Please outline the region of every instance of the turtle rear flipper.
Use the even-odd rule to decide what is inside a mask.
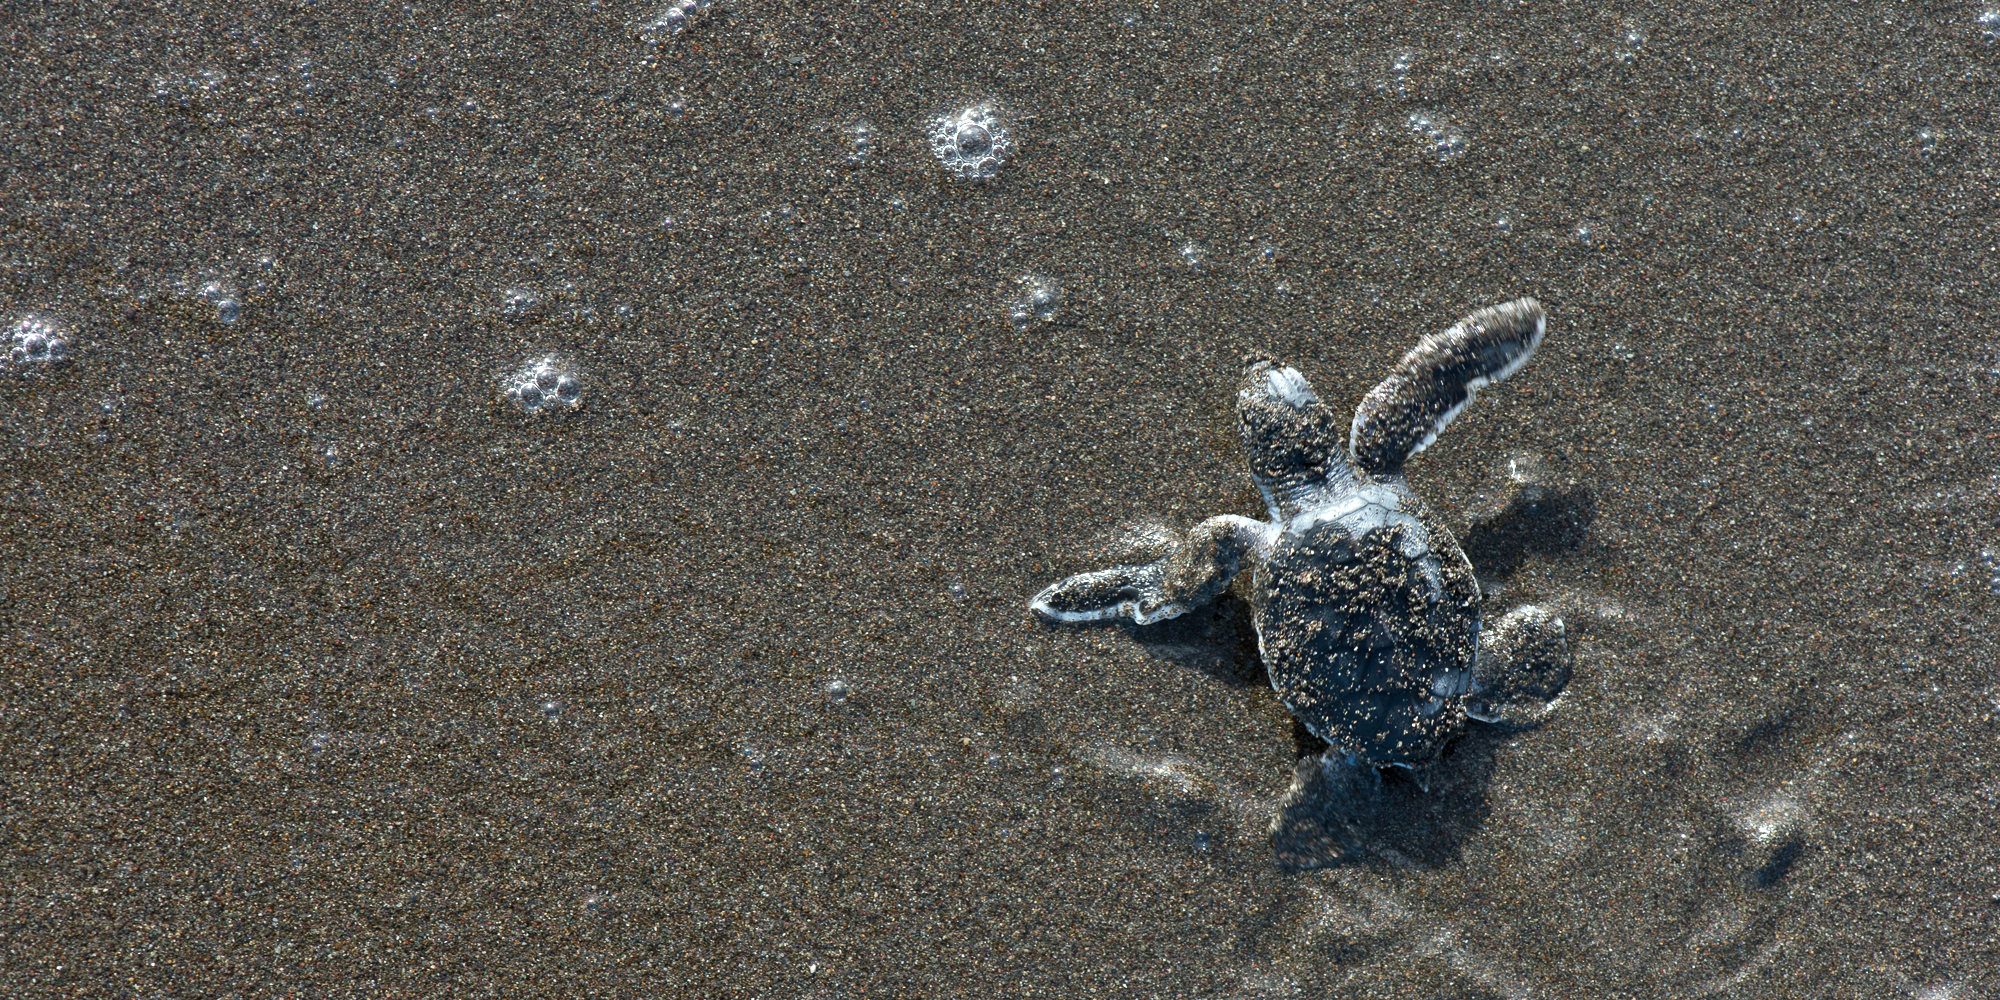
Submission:
[[[1545,314],[1538,300],[1524,298],[1471,313],[1443,332],[1427,336],[1405,354],[1390,377],[1371,390],[1357,408],[1350,430],[1350,449],[1354,464],[1371,474],[1398,474],[1407,459],[1432,444],[1445,427],[1471,402],[1478,388],[1507,378],[1527,362],[1541,342],[1545,331]]]
[[[1563,620],[1553,612],[1533,604],[1516,608],[1481,630],[1473,671],[1472,688],[1465,701],[1466,715],[1484,722],[1522,721],[1523,713],[1514,710],[1528,705],[1527,718],[1535,714],[1533,707],[1545,705],[1562,692],[1572,677],[1572,661]]]
[[[1047,620],[1069,623],[1123,619],[1142,625],[1173,618],[1211,601],[1225,591],[1247,557],[1262,547],[1268,526],[1245,517],[1226,515],[1206,520],[1172,545],[1167,555],[1151,563],[1118,566],[1071,576],[1044,589],[1031,600],[1030,607]]]

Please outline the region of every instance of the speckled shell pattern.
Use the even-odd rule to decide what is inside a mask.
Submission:
[[[1339,522],[1327,521],[1279,537],[1253,579],[1257,631],[1272,687],[1292,711],[1316,736],[1374,765],[1417,765],[1433,759],[1464,724],[1463,700],[1477,651],[1480,592],[1470,564],[1450,533],[1408,488],[1393,482],[1402,509],[1414,518],[1383,525],[1356,539]]]

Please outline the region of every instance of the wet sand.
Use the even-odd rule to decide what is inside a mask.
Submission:
[[[2000,957],[1996,762],[2000,353],[1991,300],[1996,59],[1971,5],[1607,13],[1585,4],[1450,13],[1363,7],[811,7],[727,0],[654,49],[633,30],[659,8],[606,1],[473,11],[454,5],[18,5],[8,17],[0,312],[60,323],[70,355],[0,377],[2,968],[19,996],[1196,997],[1990,997]],[[1306,746],[1264,680],[1240,600],[1152,629],[1042,627],[1026,596],[1104,556],[1124,526],[1260,511],[1233,440],[1232,398],[1245,354],[1281,357],[1347,407],[1418,337],[1476,307],[1531,293],[1549,306],[1549,339],[1527,369],[1481,397],[1409,470],[1413,484],[1459,528],[1494,609],[1543,602],[1570,623],[1576,676],[1539,726],[1469,731],[1427,792],[1397,783],[1369,816],[1307,802],[1271,831]],[[931,155],[929,121],[986,100],[1011,130],[1012,155],[987,182],[951,177]],[[504,395],[508,376],[548,356],[582,382],[580,409],[529,416]],[[1053,319],[1009,320],[1027,275],[1061,289]],[[1509,507],[1509,460],[1538,465],[1544,502]]]

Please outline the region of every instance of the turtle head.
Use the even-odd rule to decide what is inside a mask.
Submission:
[[[1239,428],[1252,475],[1267,493],[1283,494],[1288,488],[1315,481],[1325,476],[1330,464],[1339,462],[1343,428],[1330,410],[1314,392],[1308,380],[1295,369],[1261,359],[1248,367],[1238,397]]]

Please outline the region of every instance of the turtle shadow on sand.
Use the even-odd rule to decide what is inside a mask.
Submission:
[[[1253,610],[1247,602],[1233,594],[1226,594],[1210,604],[1179,617],[1145,626],[1121,623],[1122,630],[1138,645],[1161,659],[1182,664],[1236,689],[1266,686],[1270,680],[1259,653]]]
[[[1296,722],[1293,735],[1298,755],[1290,787],[1273,816],[1270,835],[1275,860],[1281,869],[1292,873],[1341,866],[1384,865],[1399,868],[1431,868],[1450,862],[1485,822],[1491,810],[1488,788],[1499,752],[1513,736],[1539,728],[1540,722],[1501,721],[1472,724],[1434,761],[1418,769],[1357,767]],[[1501,580],[1511,576],[1529,553],[1552,555],[1580,548],[1595,515],[1595,500],[1587,486],[1571,485],[1561,490],[1531,483],[1520,488],[1501,512],[1474,521],[1462,544],[1480,579]],[[1541,697],[1553,700],[1571,680],[1566,668],[1542,679]]]
[[[1488,788],[1497,755],[1510,736],[1526,727],[1505,724],[1473,727],[1450,744],[1437,760],[1417,770],[1355,766],[1336,751],[1303,755],[1295,763],[1291,786],[1271,819],[1270,840],[1276,864],[1287,873],[1346,866],[1384,866],[1427,870],[1455,860],[1466,841],[1483,826],[1491,810]]]
[[[1491,810],[1488,788],[1499,754],[1512,736],[1538,728],[1538,723],[1472,723],[1436,760],[1418,769],[1354,766],[1294,719],[1291,730],[1296,758],[1290,786],[1270,818],[1269,836],[1275,862],[1282,871],[1296,873],[1325,868],[1364,866],[1427,869],[1450,863],[1485,823]],[[1105,622],[1081,626],[1120,631],[1151,655],[1199,672],[1233,689],[1250,689],[1270,683],[1258,651],[1251,607],[1232,594],[1184,616],[1148,625]]]
[[[1121,633],[1153,657],[1202,673],[1234,690],[1267,686],[1270,679],[1259,652],[1253,608],[1243,598],[1228,592],[1215,600],[1178,617],[1143,625],[1127,621],[1109,620],[1074,623],[1039,622],[1043,630],[1064,632],[1098,630]]]
[[[1475,519],[1460,541],[1480,580],[1504,580],[1517,571],[1529,553],[1553,555],[1575,551],[1583,545],[1596,514],[1595,496],[1587,486],[1573,484],[1560,488],[1539,484],[1525,484],[1516,491],[1503,509],[1488,517]]]

